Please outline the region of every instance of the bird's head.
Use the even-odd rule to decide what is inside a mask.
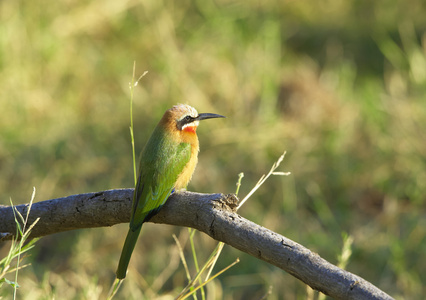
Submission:
[[[202,120],[214,118],[224,118],[224,116],[216,114],[208,113],[204,113],[198,114],[197,110],[189,105],[183,104],[177,104],[167,111],[165,115],[168,115],[169,121],[175,128],[173,129],[182,132],[195,133],[200,121]]]

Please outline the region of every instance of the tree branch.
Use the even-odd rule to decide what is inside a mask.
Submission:
[[[190,227],[194,228],[207,234],[213,238],[280,268],[294,276],[318,291],[337,299],[393,299],[391,297],[367,281],[356,275],[336,267],[301,245],[285,237],[252,222],[235,213],[238,201],[235,195],[212,194],[203,194],[187,192],[173,194],[158,214],[153,217],[150,222]],[[64,231],[85,228],[110,226],[120,223],[129,222],[133,189],[118,189],[77,195],[34,203],[31,208],[29,219],[29,225],[40,216],[39,222],[32,230],[31,237],[37,237]],[[0,242],[12,238],[16,232],[16,226],[12,207],[6,206],[0,206]],[[20,205],[15,207],[24,217],[27,213],[28,205]]]

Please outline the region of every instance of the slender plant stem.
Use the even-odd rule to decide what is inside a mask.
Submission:
[[[131,138],[132,154],[134,181],[135,186],[137,183],[137,179],[136,160],[135,149],[134,136],[133,115],[133,105],[134,89],[138,84],[141,79],[149,72],[145,71],[137,80],[135,80],[136,66],[136,61],[134,61],[133,67],[132,80],[130,84],[130,132]]]
[[[239,260],[238,257],[234,262],[217,273],[209,279],[202,283],[198,286],[196,287],[190,292],[176,299],[184,299],[192,293],[201,288],[202,288],[208,283],[220,275],[233,266],[240,261]]]
[[[133,105],[134,89],[138,84],[142,77],[144,77],[149,71],[145,71],[137,80],[135,80],[136,68],[136,61],[134,61],[133,66],[132,79],[129,84],[130,92],[130,133],[131,137],[132,159],[134,179],[134,183],[136,187],[137,181],[136,159],[135,150],[134,136],[133,115]],[[114,297],[122,283],[123,279],[116,278],[111,287],[108,297],[108,299],[112,299]]]
[[[130,86],[130,132],[131,138],[132,154],[133,168],[134,178],[134,182],[135,186],[137,184],[136,163],[135,150],[134,141],[133,112],[133,99],[135,83],[135,77],[136,61],[134,61],[133,66],[132,80]]]
[[[184,254],[183,249],[177,237],[173,233],[173,237],[177,245],[179,252],[180,257],[182,262],[187,276],[188,281],[189,283],[192,279],[191,280],[191,275],[189,271],[189,270]]]
[[[17,211],[16,211],[19,215],[21,219],[23,222],[23,227],[21,232],[20,233],[22,237],[22,238],[19,243],[19,249],[17,257],[16,269],[15,274],[15,278],[14,291],[13,298],[14,300],[16,299],[18,283],[18,274],[20,259],[21,251],[25,240],[25,233],[26,227],[28,220],[29,215],[33,201],[34,201],[36,189],[33,186],[33,191],[26,215],[25,222],[23,219],[22,215]]]
[[[190,241],[191,249],[193,257],[194,263],[196,270],[196,271],[198,274],[200,270],[199,268],[198,261],[195,248],[194,240],[193,238],[196,231],[194,229],[190,228],[188,228],[190,236]],[[202,294],[202,298],[204,299],[204,289],[201,290]],[[197,294],[193,293],[193,298],[196,299],[197,299],[196,295]],[[203,280],[199,279],[200,284],[203,282],[201,281]],[[192,286],[191,289],[192,291]]]
[[[240,203],[237,208],[237,210],[249,199],[254,192],[256,192],[259,187],[272,175],[274,175],[287,176],[291,174],[290,172],[274,172],[278,167],[285,157],[286,151],[285,151],[273,165],[270,170],[268,174],[264,175],[261,176],[261,177],[255,186],[246,196]]]

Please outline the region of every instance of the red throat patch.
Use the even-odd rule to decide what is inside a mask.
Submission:
[[[183,131],[191,133],[196,133],[196,131],[197,127],[195,126],[188,126],[184,128]]]

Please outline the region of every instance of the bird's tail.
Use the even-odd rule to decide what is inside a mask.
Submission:
[[[119,279],[124,279],[126,276],[127,270],[131,256],[139,236],[142,226],[138,226],[140,227],[134,231],[130,228],[127,235],[122,251],[117,269],[116,273],[116,277]]]

